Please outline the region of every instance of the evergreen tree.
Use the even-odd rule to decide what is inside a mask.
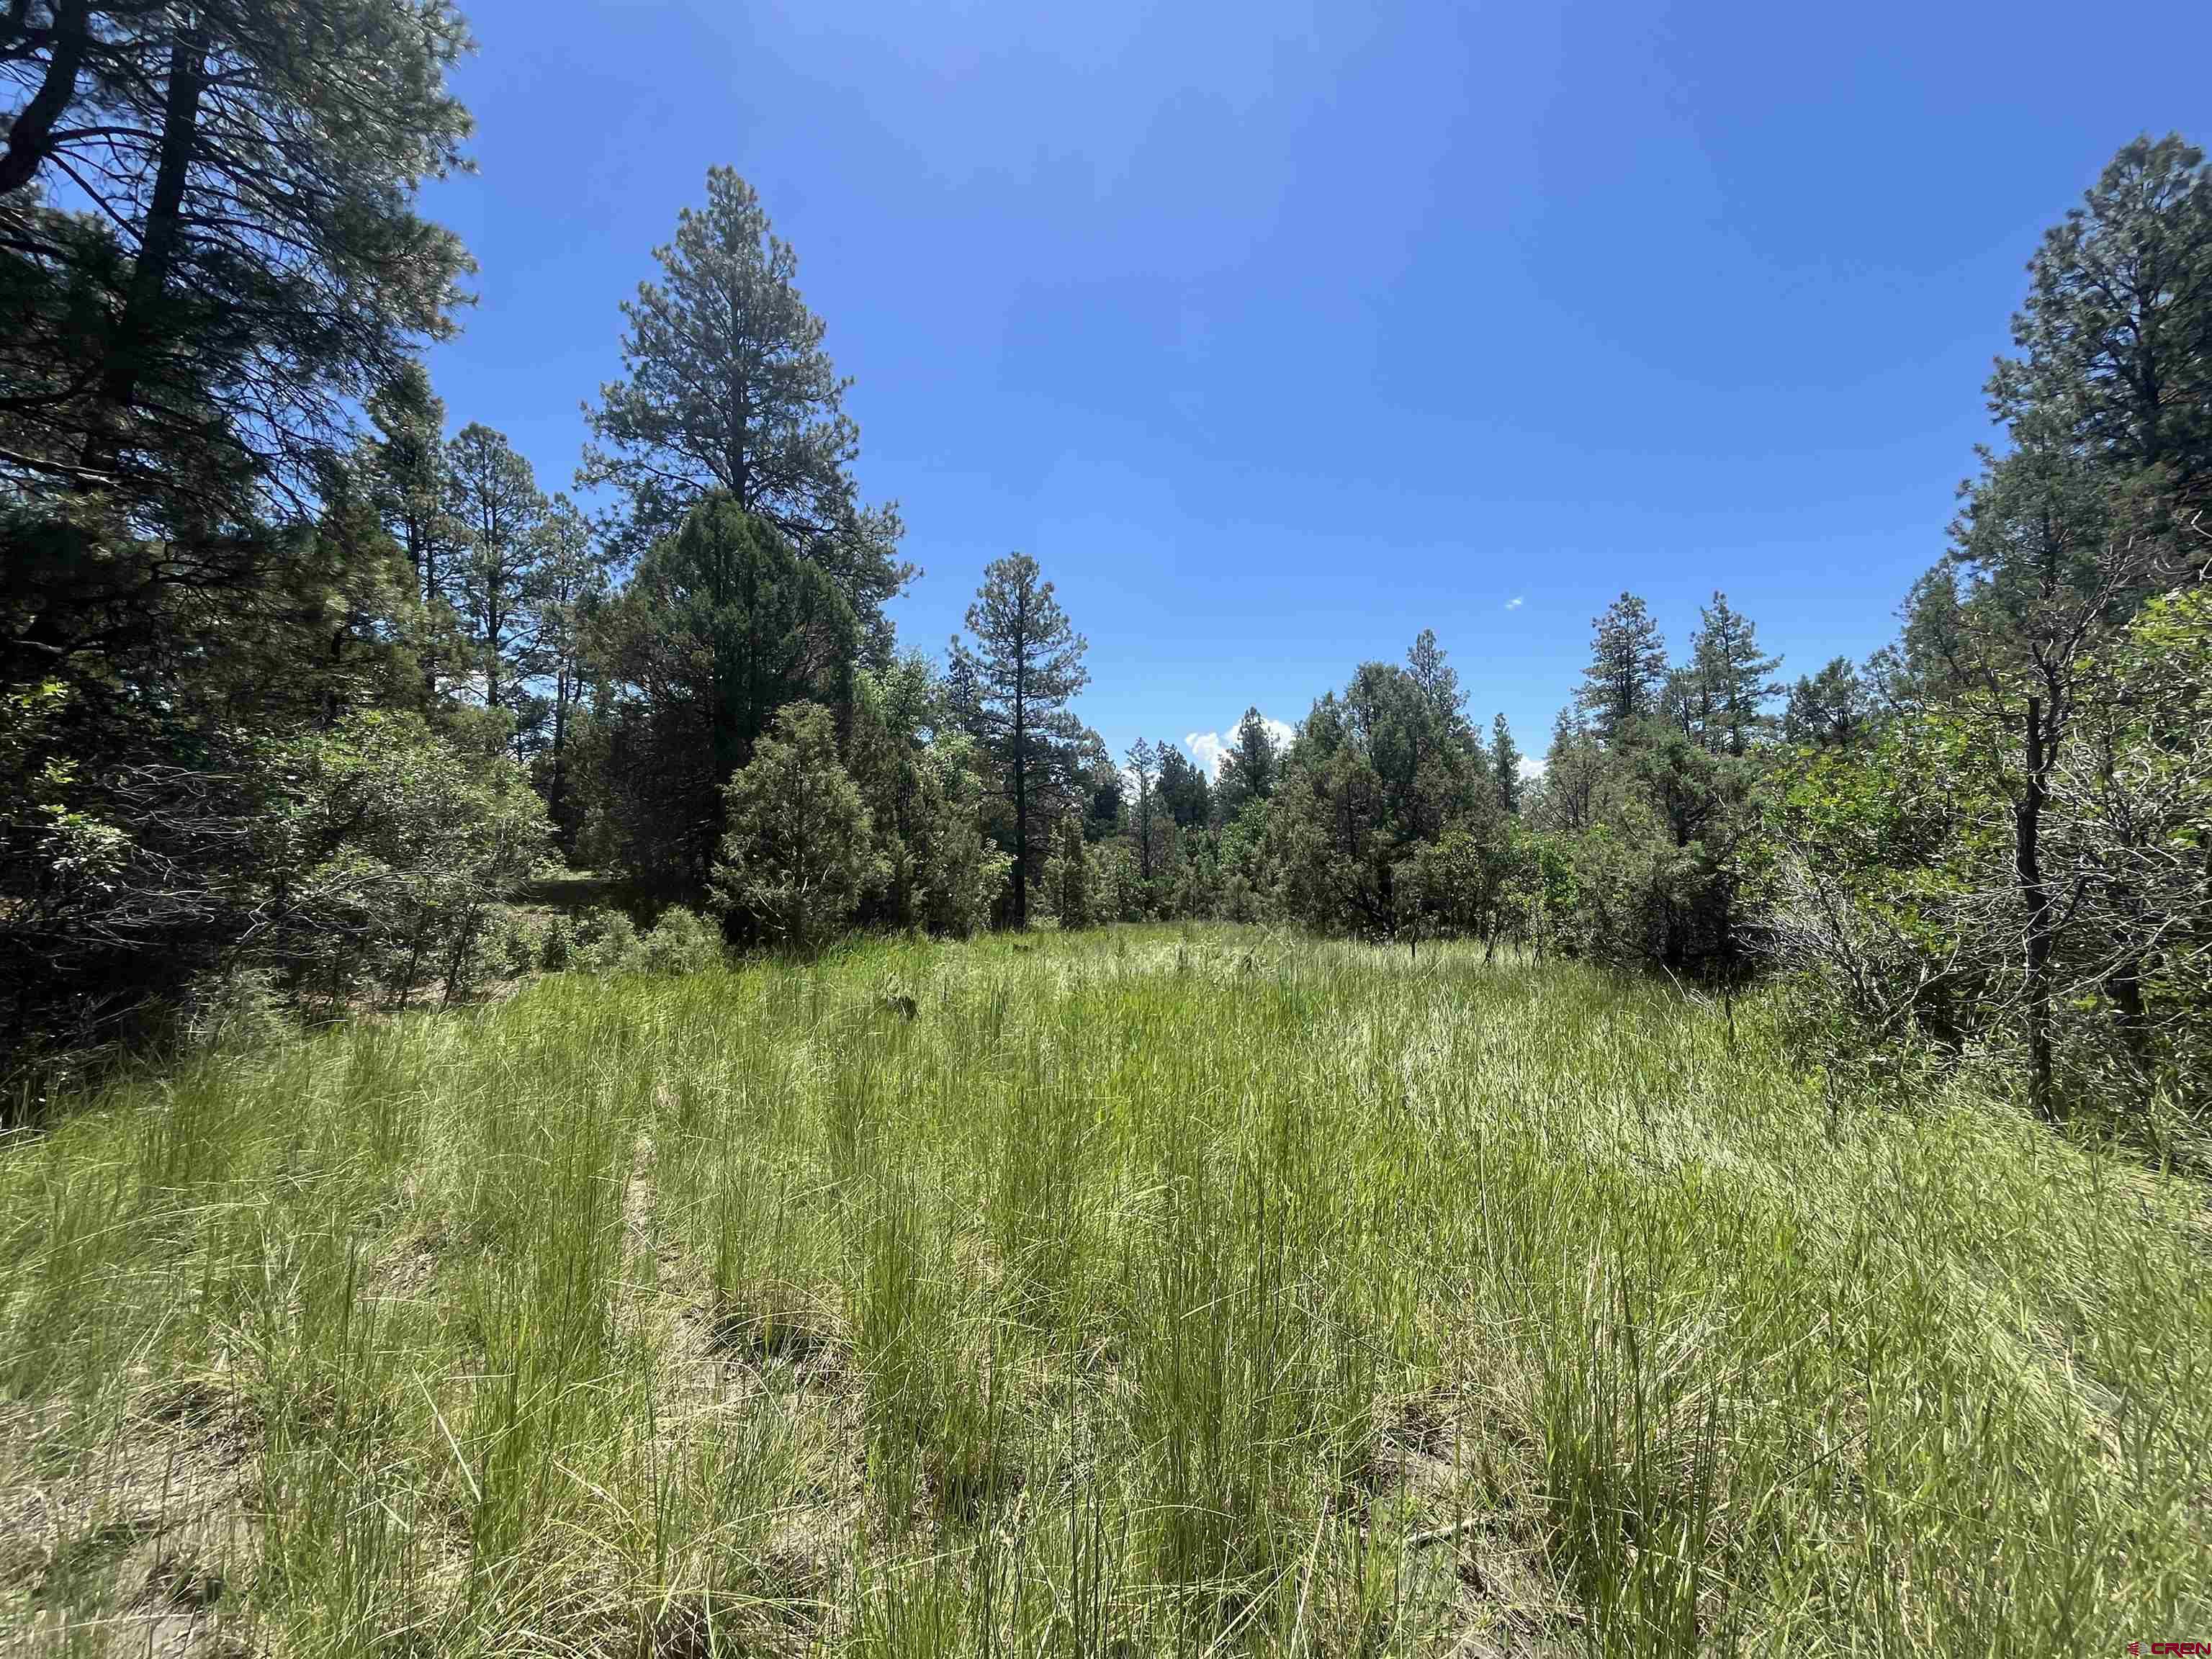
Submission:
[[[585,516],[565,495],[556,493],[545,519],[542,557],[532,575],[524,598],[531,613],[528,631],[535,647],[529,670],[550,684],[550,732],[543,785],[549,816],[559,830],[564,851],[574,852],[577,830],[570,777],[574,734],[591,686],[586,667],[586,628],[592,611],[610,593],[611,556]]]
[[[2201,150],[2170,135],[2158,141],[2141,137],[2121,149],[2078,206],[2047,233],[2029,266],[2032,290],[2012,325],[2019,357],[1999,360],[1988,387],[1992,413],[2009,424],[2021,442],[2061,444],[2123,474],[2160,468],[2167,484],[2186,494],[2212,480],[2212,173]]]
[[[445,405],[432,390],[426,368],[413,361],[370,399],[367,409],[377,431],[367,452],[370,497],[381,523],[405,555],[414,579],[414,597],[427,607],[450,601],[457,575],[449,563],[461,538],[450,514],[447,480],[447,451],[444,436]]]
[[[1279,757],[1274,735],[1256,706],[1249,706],[1238,723],[1233,746],[1223,758],[1221,773],[1215,789],[1222,798],[1224,818],[1233,817],[1247,801],[1265,799],[1273,793],[1279,768]]]
[[[1124,816],[1126,779],[1103,747],[1089,759],[1083,823],[1084,832],[1087,839],[1096,842],[1119,834]]]
[[[1029,891],[1045,848],[1039,823],[1069,789],[1082,764],[1084,730],[1066,705],[1089,681],[1084,661],[1088,642],[1075,632],[1033,558],[1015,553],[991,563],[965,621],[976,642],[973,651],[956,638],[950,647],[955,679],[971,689],[978,733],[994,761],[1013,816],[1014,868],[1012,921],[1017,929],[1027,923]]]
[[[1092,888],[1095,881],[1092,862],[1080,821],[1072,814],[1063,816],[1052,834],[1052,850],[1045,862],[1043,888],[1048,904],[1062,931],[1078,931],[1093,923]]]
[[[0,9],[0,87],[22,94],[0,116],[0,1070],[64,1032],[120,1038],[194,975],[293,963],[303,862],[359,877],[372,899],[385,891],[367,819],[346,811],[313,818],[302,735],[353,753],[360,709],[422,706],[412,580],[400,546],[384,533],[361,465],[356,414],[449,325],[466,254],[416,211],[417,184],[455,165],[467,119],[444,81],[465,36],[444,0],[299,0],[285,4],[150,5],[35,0]],[[395,786],[443,774],[462,722],[443,720],[385,775]],[[449,846],[514,802],[472,790],[428,832]],[[474,750],[461,763],[513,781],[515,769]],[[498,863],[480,867],[479,902],[501,896]],[[367,952],[388,916],[352,938]]]
[[[1847,657],[1832,659],[1815,677],[1800,676],[1790,690],[1783,722],[1784,739],[1790,744],[1829,747],[1849,744],[1863,728],[1868,714],[1867,697],[1856,667]]]
[[[1210,792],[1205,773],[1170,741],[1162,738],[1155,747],[1159,761],[1158,800],[1162,807],[1179,829],[1202,827],[1208,822],[1210,812]]]
[[[989,843],[981,827],[984,787],[970,766],[965,736],[956,734],[930,745],[918,764],[919,781],[907,846],[914,865],[917,917],[932,933],[965,939],[988,925],[1006,886],[1012,859]]]
[[[849,380],[839,377],[821,346],[825,327],[799,295],[794,251],[775,236],[756,192],[732,169],[709,169],[706,207],[682,210],[673,242],[653,252],[664,280],[645,283],[623,308],[628,325],[621,346],[627,378],[607,383],[585,413],[595,441],[587,448],[579,482],[617,486],[628,497],[618,545],[633,552],[678,527],[690,507],[709,491],[724,491],[831,575],[880,661],[889,657],[891,630],[882,608],[916,573],[895,556],[902,529],[896,507],[863,507],[850,469],[859,450],[858,429],[842,407]]]
[[[1661,691],[1668,681],[1668,667],[1663,639],[1641,598],[1625,592],[1594,623],[1593,656],[1577,699],[1578,707],[1590,714],[1594,732],[1607,743],[1620,740],[1638,721],[1659,713]]]
[[[870,817],[858,787],[839,761],[836,721],[829,709],[803,702],[779,710],[771,732],[761,738],[752,758],[730,777],[726,792],[727,823],[710,880],[714,908],[732,922],[748,919],[782,947],[799,953],[817,949],[849,920],[862,894],[883,873],[872,845]]]
[[[1125,752],[1124,763],[1136,787],[1136,799],[1131,816],[1136,842],[1139,878],[1148,884],[1153,878],[1153,826],[1157,806],[1156,781],[1159,767],[1159,751],[1152,743],[1139,738]]]
[[[1547,754],[1541,804],[1547,825],[1570,836],[1580,836],[1595,827],[1604,788],[1606,773],[1604,748],[1588,726],[1563,709],[1555,720],[1552,741]]]
[[[1508,813],[1518,813],[1522,792],[1520,771],[1521,757],[1510,732],[1505,716],[1501,711],[1494,716],[1489,763],[1500,803]]]
[[[1431,712],[1431,730],[1439,734],[1451,733],[1464,723],[1465,694],[1432,629],[1424,629],[1407,653],[1409,675]]]
[[[746,514],[727,495],[716,494],[694,507],[680,532],[650,548],[617,599],[602,607],[589,642],[592,672],[608,684],[610,726],[605,764],[613,856],[652,891],[694,896],[703,883],[721,828],[723,783],[744,763],[778,708],[801,699],[844,708],[858,638],[850,611],[824,572],[797,555],[771,526]]]
[[[1281,872],[1280,899],[1288,915],[1316,929],[1370,937],[1387,936],[1399,920],[1393,875],[1411,839],[1392,818],[1388,789],[1358,736],[1358,724],[1333,692],[1318,700],[1291,744],[1267,823],[1267,858]]]
[[[1381,663],[1361,664],[1340,698],[1332,692],[1316,702],[1291,746],[1267,820],[1269,860],[1282,874],[1282,900],[1291,914],[1326,930],[1379,936],[1421,925],[1438,895],[1421,884],[1420,849],[1440,838],[1447,825],[1491,801],[1486,765],[1460,711],[1456,684],[1430,636],[1410,654],[1408,668]]]
[[[447,447],[446,473],[447,512],[461,536],[465,555],[457,586],[458,605],[477,647],[487,708],[507,708],[524,672],[520,658],[528,645],[532,611],[527,599],[545,556],[544,532],[548,502],[537,486],[532,468],[503,434],[477,422],[464,428]]]
[[[0,473],[26,492],[109,490],[171,522],[241,507],[263,489],[293,507],[319,496],[321,470],[343,451],[350,405],[398,375],[421,341],[446,335],[468,258],[455,239],[415,212],[416,185],[458,167],[469,122],[444,78],[468,42],[460,18],[444,0],[289,0],[289,3],[177,6],[63,0],[41,29],[19,4],[1,28],[0,60],[40,88],[11,124],[0,169],[0,228],[10,326],[0,333]]]
[[[2129,670],[2142,617],[2182,615],[2203,572],[2203,514],[2212,501],[2212,178],[2199,151],[2172,137],[2130,143],[2037,251],[2013,332],[2020,355],[1999,361],[1987,390],[2011,445],[1982,452],[1945,560],[1913,586],[1898,641],[1869,665],[1881,718],[1843,659],[1794,689],[1786,720],[1793,739],[1830,750],[1796,757],[1771,848],[1780,898],[1767,925],[1784,959],[1814,970],[1826,998],[1823,1016],[1881,1046],[1911,1030],[1948,1047],[2007,1037],[2021,1044],[2028,1097],[2043,1114],[2061,1115],[2076,1091],[2099,1101],[2148,1101],[2197,1037],[2170,995],[2173,943],[2191,926],[2130,844],[2162,822],[2189,768],[2190,733],[2145,720],[2142,686]],[[2161,759],[2149,765],[2127,758],[2136,733],[2155,729]],[[2161,677],[2190,659],[2163,640]]]
[[[1701,624],[1692,639],[1690,675],[1696,686],[1700,718],[1695,735],[1710,749],[1742,757],[1755,737],[1771,728],[1773,721],[1765,708],[1784,689],[1773,678],[1781,659],[1760,653],[1753,623],[1730,607],[1724,594],[1716,590],[1711,605],[1701,611]]]

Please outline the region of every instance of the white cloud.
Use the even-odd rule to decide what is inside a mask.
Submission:
[[[1225,732],[1218,731],[1188,733],[1183,741],[1193,760],[1212,781],[1218,781],[1223,757],[1235,749],[1237,722],[1231,722]],[[1287,747],[1295,734],[1295,728],[1283,720],[1263,715],[1262,720],[1279,750]]]
[[[1542,758],[1524,754],[1518,757],[1518,771],[1520,778],[1524,781],[1534,781],[1540,779],[1545,775],[1547,763]]]
[[[1221,760],[1230,745],[1218,732],[1186,734],[1185,745],[1200,769],[1212,779],[1218,778]]]
[[[1507,601],[1504,608],[1510,611],[1516,610],[1522,607],[1525,602],[1524,596],[1516,596]]]

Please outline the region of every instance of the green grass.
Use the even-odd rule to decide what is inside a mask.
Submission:
[[[812,969],[756,967],[678,979],[553,977],[495,1008],[365,1023],[131,1082],[0,1158],[0,1636],[49,1652],[793,1654],[2124,1653],[2127,1641],[2212,1636],[2212,1298],[2205,1190],[1962,1095],[1888,1108],[1829,1100],[1779,1062],[1761,1023],[1583,969],[1313,944],[1249,931],[1164,929],[859,948]]]

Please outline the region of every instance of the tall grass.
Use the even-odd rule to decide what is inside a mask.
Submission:
[[[0,1158],[0,1631],[33,1650],[672,1654],[2121,1653],[2129,1641],[2212,1636],[2212,1237],[2203,1188],[1964,1095],[1840,1109],[1782,1065],[1755,1016],[1728,1024],[1669,991],[1441,947],[1407,957],[1231,930],[1130,929],[1094,936],[862,946],[817,966],[543,981],[494,1009],[362,1024],[131,1081]]]

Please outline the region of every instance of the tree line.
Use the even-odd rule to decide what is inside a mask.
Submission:
[[[1250,708],[1213,778],[1167,740],[1112,754],[1076,714],[1088,648],[1034,558],[997,561],[942,657],[901,648],[885,608],[912,580],[897,505],[864,500],[842,378],[758,196],[719,167],[622,313],[620,374],[591,398],[573,499],[484,423],[453,425],[422,362],[465,300],[466,250],[416,211],[419,182],[462,167],[469,120],[446,83],[466,31],[442,0],[295,0],[179,9],[49,0],[0,16],[0,73],[13,89],[0,167],[0,1070],[22,1081],[173,1029],[246,978],[294,1005],[331,1010],[465,988],[484,958],[495,906],[535,871],[605,871],[678,935],[809,951],[850,928],[976,929],[1174,917],[1269,921],[1419,945],[1443,935],[1601,960],[1732,988],[1762,970],[1786,981],[1800,1030],[1832,1066],[2016,1059],[2034,1103],[2186,1094],[2202,1064],[2208,953],[2206,495],[2212,465],[2212,191],[2202,155],[2177,138],[2130,144],[2043,246],[1989,398],[2009,441],[1983,457],[1942,558],[1909,597],[1894,645],[1786,684],[1752,623],[1717,592],[1678,659],[1632,593],[1596,618],[1585,680],[1531,769],[1501,714],[1484,726],[1433,632],[1321,697],[1286,740]]]

